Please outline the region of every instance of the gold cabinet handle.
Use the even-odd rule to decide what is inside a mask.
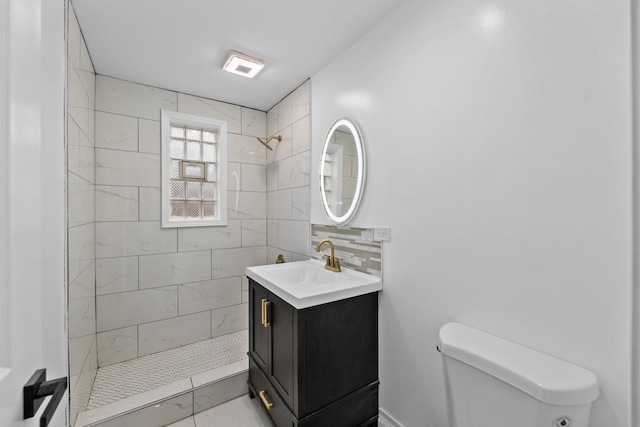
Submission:
[[[267,300],[265,300],[264,305],[264,325],[265,327],[269,327],[271,325],[270,323],[268,313],[269,315],[269,308],[271,304],[271,301]]]
[[[269,402],[266,396],[266,390],[263,390],[259,392],[259,395],[263,403],[267,409],[268,410],[269,410],[275,405],[271,402]]]
[[[271,303],[268,299],[262,299],[262,318],[261,322],[264,327],[269,327],[270,323],[268,319],[268,310]]]

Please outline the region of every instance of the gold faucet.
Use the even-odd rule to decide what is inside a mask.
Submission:
[[[316,252],[320,252],[320,248],[324,243],[328,243],[330,247],[330,256],[324,256],[327,257],[327,261],[325,269],[336,272],[340,272],[341,270],[339,261],[340,259],[335,257],[334,246],[330,240],[326,239],[319,242],[316,248]]]

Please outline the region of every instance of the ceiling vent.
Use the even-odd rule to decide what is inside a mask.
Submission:
[[[223,67],[223,70],[239,75],[250,78],[254,77],[264,68],[264,61],[236,51],[231,51]]]

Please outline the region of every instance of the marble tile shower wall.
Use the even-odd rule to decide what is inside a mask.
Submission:
[[[96,281],[98,365],[104,366],[248,328],[247,280],[244,275],[246,266],[263,264],[267,261],[266,150],[254,137],[265,137],[267,113],[238,106],[98,75],[96,85],[96,186],[95,191],[96,221]],[[228,226],[161,229],[160,180],[160,109],[226,120],[228,125],[228,179],[229,199]]]
[[[95,185],[94,136],[95,73],[72,6],[69,4],[69,12],[67,74],[67,185],[68,279],[68,320],[70,388],[70,419],[72,425],[78,412],[85,411],[97,370],[96,324],[95,309],[95,274],[94,189]]]
[[[289,95],[267,112],[267,135],[282,135],[282,141],[273,140],[270,144],[274,150],[267,152],[267,218],[268,240],[268,262],[273,263],[279,254],[283,254],[288,262],[309,259],[310,236],[309,215],[310,109],[310,82],[306,81]]]

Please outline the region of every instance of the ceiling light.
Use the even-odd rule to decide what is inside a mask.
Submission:
[[[236,51],[231,51],[223,67],[223,70],[246,77],[251,78],[255,77],[260,72],[264,66],[264,61]]]

